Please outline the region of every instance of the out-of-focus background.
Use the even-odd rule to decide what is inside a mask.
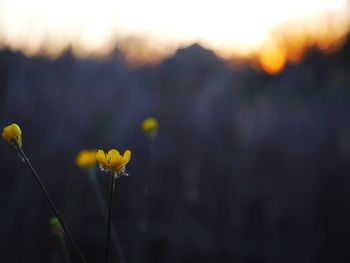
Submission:
[[[118,180],[114,206],[114,220],[127,263],[216,262],[318,262],[350,262],[350,2],[345,0],[261,1],[171,1],[82,1],[0,0],[0,127],[16,122],[22,127],[23,146],[59,208],[89,262],[102,262],[106,225],[86,172],[75,165],[75,157],[81,149],[131,149],[133,156],[126,168],[130,176]],[[0,262],[65,262],[57,238],[52,232],[49,225],[50,211],[28,169],[11,146],[2,141],[0,145]],[[155,117],[159,122],[159,132],[152,145],[139,126],[146,117]],[[153,202],[145,234],[140,236],[140,226],[150,203],[144,191],[152,175],[154,184],[151,190]],[[109,179],[106,174],[97,173],[102,189],[107,195]],[[118,262],[116,249],[112,249],[112,262]],[[72,251],[74,262],[80,261]]]

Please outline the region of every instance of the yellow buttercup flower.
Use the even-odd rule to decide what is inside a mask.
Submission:
[[[76,158],[75,163],[76,161],[76,165],[82,168],[90,168],[95,166],[97,161],[96,160],[96,151],[90,150],[83,150],[81,151],[80,151]]]
[[[22,143],[21,130],[19,126],[15,123],[12,123],[12,124],[4,128],[2,135],[2,138],[9,143],[13,143],[13,144],[17,143],[18,147],[22,147]]]
[[[154,137],[157,133],[159,124],[158,125],[158,121],[154,118],[146,118],[142,123],[142,130],[147,134]]]
[[[96,158],[102,170],[114,172],[116,176],[118,176],[122,175],[126,176],[125,168],[126,164],[130,161],[131,156],[131,152],[130,150],[126,150],[122,156],[116,149],[112,149],[106,153],[102,150],[98,150],[96,154]]]

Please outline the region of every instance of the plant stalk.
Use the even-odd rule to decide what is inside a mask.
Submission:
[[[107,263],[108,263],[109,255],[110,234],[110,233],[112,217],[112,213],[113,197],[114,190],[115,186],[115,181],[116,183],[117,176],[113,174],[111,180],[110,188],[109,193],[108,212],[107,232],[106,237],[105,256],[104,262]]]
[[[104,220],[108,221],[108,215],[107,206],[100,186],[96,177],[96,170],[94,169],[89,169],[88,172],[90,182],[95,192],[96,197],[103,216]],[[118,253],[120,263],[126,263],[126,261],[117,232],[116,231],[115,224],[114,226],[113,221],[111,221],[111,237],[113,242],[114,240],[114,244]]]
[[[71,260],[70,255],[66,241],[64,236],[63,233],[60,233],[58,234],[59,238],[63,253],[67,263],[71,263]]]
[[[82,262],[87,263],[87,262],[76,243],[66,225],[61,214],[54,204],[45,187],[42,182],[37,173],[31,164],[28,158],[21,147],[19,146],[17,142],[15,144],[16,147],[19,151],[25,162],[31,171],[32,174],[34,178],[38,184],[44,196],[48,202],[52,211],[59,221],[63,230],[65,234],[68,238],[74,248],[79,256],[81,258]]]

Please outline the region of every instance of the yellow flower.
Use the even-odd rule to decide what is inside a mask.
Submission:
[[[88,168],[92,167],[96,165],[96,151],[88,150],[82,150],[84,151],[80,151],[75,161],[77,166],[81,167],[82,168]]]
[[[96,154],[96,158],[99,163],[102,170],[110,171],[114,172],[116,176],[124,175],[125,176],[127,175],[125,171],[125,166],[130,160],[131,156],[131,152],[130,150],[126,150],[123,155],[119,155],[121,154],[115,149],[111,149],[108,153],[106,153],[102,150],[98,150]]]
[[[151,136],[155,136],[157,134],[158,128],[159,125],[157,120],[154,118],[146,118],[142,123],[142,129],[144,132],[145,133]]]
[[[21,130],[19,126],[15,123],[12,123],[12,124],[4,128],[2,135],[2,138],[9,143],[13,143],[13,144],[17,143],[18,147],[22,147],[22,143]]]

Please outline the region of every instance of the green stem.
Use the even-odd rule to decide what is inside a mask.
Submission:
[[[63,252],[65,258],[67,263],[71,263],[71,260],[70,255],[66,241],[63,234],[61,233],[59,233],[59,238],[60,242]]]
[[[59,221],[64,232],[83,262],[88,263],[87,262],[76,243],[63,220],[63,218],[61,214],[54,204],[45,187],[41,181],[37,173],[34,169],[26,155],[23,150],[18,144],[16,141],[15,145],[16,147],[19,151],[25,162],[31,171],[32,174],[34,178],[38,184],[44,196],[48,202],[52,211]]]
[[[107,230],[106,239],[105,254],[105,258],[104,262],[107,263],[108,263],[109,253],[110,234],[111,223],[112,217],[112,212],[113,196],[115,185],[115,181],[116,183],[117,176],[113,174],[112,177],[110,187],[109,195],[108,214]]]
[[[149,167],[148,180],[144,189],[146,203],[145,205],[143,217],[140,224],[138,236],[136,243],[135,250],[136,250],[134,258],[135,261],[140,261],[140,257],[142,246],[146,238],[146,232],[149,225],[150,218],[151,214],[154,204],[154,200],[153,196],[155,192],[154,180],[155,174],[155,137],[149,137]]]
[[[90,182],[92,186],[94,189],[97,200],[103,216],[106,221],[108,220],[108,216],[107,207],[101,188],[96,177],[96,170],[92,168],[88,170],[88,171]],[[120,263],[126,263],[126,261],[120,241],[116,231],[116,229],[113,223],[113,221],[111,221],[111,235],[112,241],[114,241],[116,249],[118,253]]]

